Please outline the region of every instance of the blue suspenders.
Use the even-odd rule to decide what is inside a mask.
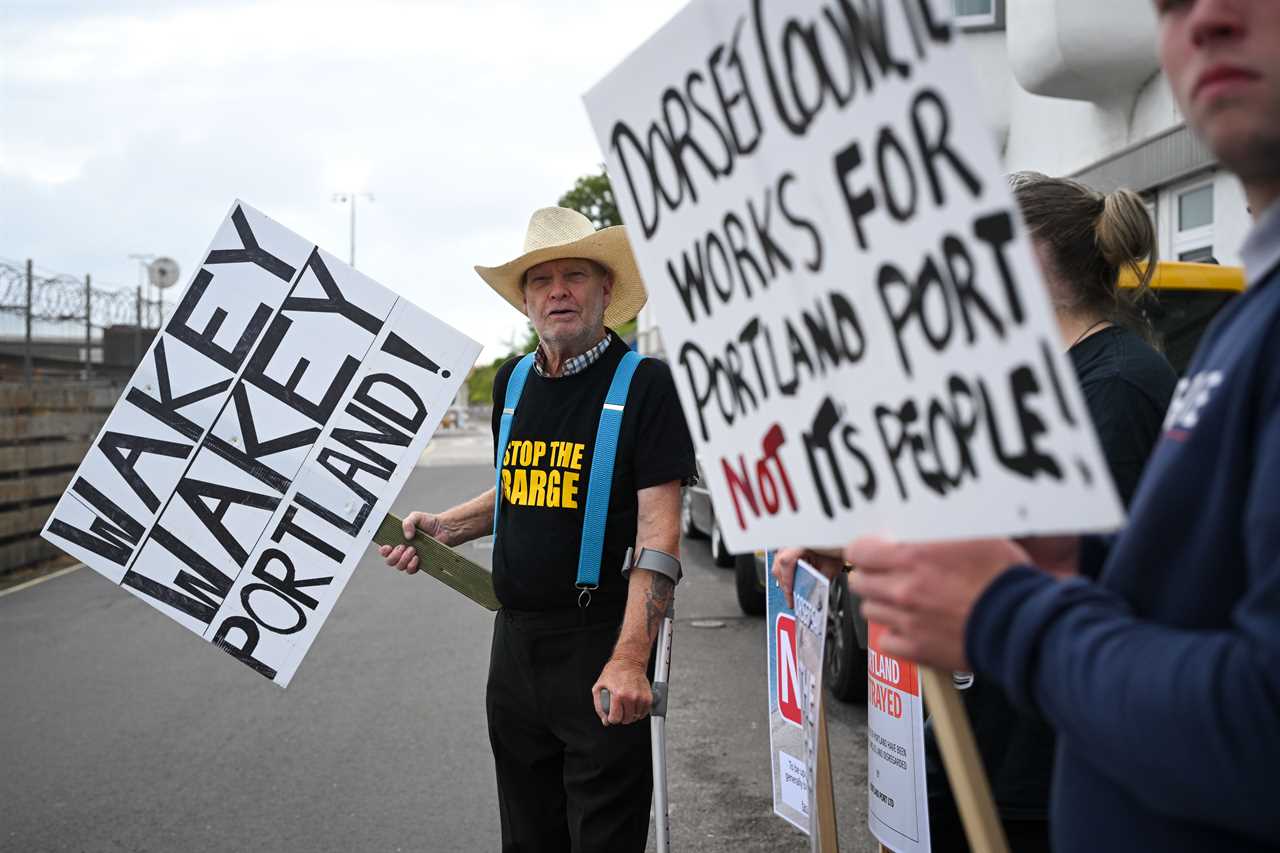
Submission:
[[[579,605],[590,603],[589,591],[598,588],[607,514],[616,456],[618,439],[631,380],[643,356],[629,349],[617,366],[605,399],[598,425],[589,478],[576,584],[583,591]],[[531,352],[518,362],[508,381],[499,428],[495,499],[494,530],[496,535],[503,493],[501,474],[503,461],[509,441],[512,421],[534,358]]]
[[[578,567],[577,586],[581,589],[593,589],[598,586],[607,515],[619,433],[623,418],[624,408],[633,374],[643,357],[629,349],[616,368],[600,417],[593,454]]]
[[[495,505],[493,531],[496,536],[503,492],[501,476],[503,463],[509,441],[511,427],[515,411],[534,361],[534,353],[528,353],[518,361],[509,378],[505,393],[504,406],[500,421],[497,453]]]

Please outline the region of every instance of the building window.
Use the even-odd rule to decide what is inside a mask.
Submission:
[[[1213,200],[1212,185],[1206,185],[1195,189],[1181,193],[1178,198],[1178,209],[1179,231],[1188,231],[1213,224]]]
[[[1213,259],[1214,187],[1211,181],[1174,193],[1174,232],[1172,238],[1172,253],[1178,260],[1204,262]]]
[[[1179,252],[1178,261],[1205,263],[1216,263],[1212,247],[1211,246]]]
[[[963,30],[1004,29],[1004,0],[952,0],[956,26]]]

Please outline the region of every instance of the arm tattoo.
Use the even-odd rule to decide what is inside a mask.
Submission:
[[[656,637],[663,620],[668,613],[673,598],[674,582],[666,576],[656,573],[651,573],[650,587],[647,591],[645,600],[646,626],[647,635],[651,641]]]

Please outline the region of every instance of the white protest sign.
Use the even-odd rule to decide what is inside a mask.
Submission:
[[[868,693],[867,712],[869,825],[872,832],[883,845],[899,853],[926,853],[930,848],[929,822],[924,755],[924,714],[921,698],[921,680],[916,664],[883,654],[879,642],[884,627],[871,622],[868,626]]]
[[[781,588],[770,574],[774,552],[765,552],[767,587],[766,605],[770,740],[774,812],[807,834],[809,830],[811,796],[810,777],[805,764],[804,720],[800,696],[800,682],[796,646],[796,614],[787,604]]]
[[[822,698],[823,659],[825,647],[826,615],[829,592],[828,580],[802,560],[797,565],[793,583],[797,672],[800,706],[803,722],[803,757],[809,792],[808,830],[813,851],[819,850],[818,809],[812,792],[816,792],[819,740],[819,717]]]
[[[476,358],[480,345],[245,204],[235,203],[172,315],[151,346],[43,530],[46,539],[283,687],[287,685]]]
[[[982,116],[977,82],[958,40],[931,0],[857,3],[695,0],[591,91],[585,99],[651,300],[727,542],[737,552],[789,544],[836,545],[869,531],[915,540],[1115,527],[1123,516],[1061,341],[1027,239]]]

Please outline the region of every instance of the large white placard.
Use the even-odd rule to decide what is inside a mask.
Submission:
[[[695,0],[585,97],[653,307],[726,539],[735,552],[792,544],[836,545],[869,531],[915,540],[1115,527],[1123,516],[1091,426],[978,101],[981,90],[936,1],[837,3],[816,0]]]
[[[283,687],[287,685],[482,348],[477,343],[250,207],[236,202],[173,313],[150,348],[44,528],[43,537]]]

